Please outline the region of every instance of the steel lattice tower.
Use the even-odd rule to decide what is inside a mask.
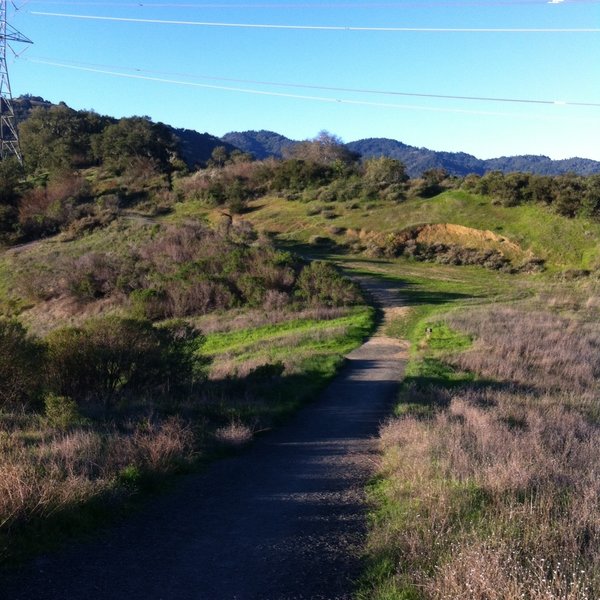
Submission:
[[[9,42],[33,43],[7,23],[7,0],[0,0],[0,159],[4,159],[10,156],[14,156],[22,163],[22,158],[16,124],[6,57]]]

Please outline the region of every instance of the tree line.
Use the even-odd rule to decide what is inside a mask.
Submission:
[[[432,197],[447,189],[458,188],[489,196],[507,207],[532,202],[546,205],[565,217],[585,216],[596,219],[600,217],[600,175],[580,176],[572,174],[553,176],[495,172],[458,178],[439,168],[429,169],[411,180],[402,161],[382,156],[363,160],[360,155],[350,150],[335,136],[323,131],[314,139],[289,146],[283,159],[254,160],[252,154],[217,146],[208,162],[191,173],[179,154],[179,142],[171,129],[146,117],[115,119],[89,111],[75,111],[64,104],[35,107],[19,127],[25,166],[10,158],[0,162],[0,236],[6,242],[19,242],[54,234],[71,227],[83,229],[106,225],[121,208],[141,203],[156,214],[169,210],[175,201],[189,199],[226,207],[233,213],[242,212],[250,199],[270,193],[297,200],[319,200],[325,202],[368,200],[399,202],[411,197]]]

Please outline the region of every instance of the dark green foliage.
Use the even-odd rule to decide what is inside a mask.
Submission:
[[[44,358],[43,346],[38,342],[29,336],[23,326],[15,320],[0,319],[0,408],[7,405],[14,406],[25,406],[36,400],[41,390],[39,375]]]
[[[23,168],[16,158],[5,158],[0,161],[0,205],[6,205],[13,206],[18,198],[19,194],[20,183],[24,174]]]
[[[107,126],[100,135],[94,138],[93,148],[95,157],[107,167],[118,174],[134,167],[141,162],[150,164],[160,171],[166,171],[169,167],[169,158],[175,151],[175,140],[171,131],[163,124],[155,123],[144,117],[135,117],[131,118],[125,118]]]
[[[431,168],[424,171],[416,191],[419,196],[426,198],[432,197],[441,193],[446,189],[449,189],[453,184],[449,178],[449,174],[444,168]]]
[[[204,336],[185,321],[175,319],[161,324],[157,329],[159,336],[161,350],[160,371],[158,378],[165,393],[170,396],[174,395],[178,396],[192,391],[194,385],[204,380],[206,376],[206,368],[209,362],[201,353],[201,349],[205,340]]]
[[[275,191],[282,191],[287,190],[292,191],[301,192],[308,188],[316,188],[330,183],[334,178],[335,173],[331,167],[310,161],[293,158],[282,162],[273,163],[268,174],[269,188]]]
[[[342,306],[356,303],[360,300],[360,295],[355,285],[349,280],[341,276],[330,263],[320,261],[315,261],[304,267],[298,278],[296,289],[296,295],[312,305],[329,306]]]
[[[576,216],[582,209],[585,191],[585,183],[583,179],[574,175],[568,175],[554,179],[553,191],[554,195],[553,205],[556,211],[563,216],[572,217]]]
[[[20,126],[21,143],[28,172],[47,171],[51,173],[59,173],[100,163],[115,173],[122,173],[128,169],[139,167],[139,162],[147,162],[159,171],[167,171],[170,167],[170,161],[176,154],[176,141],[171,129],[160,123],[154,123],[143,117],[124,118],[117,121],[111,118],[100,116],[93,112],[73,110],[63,104],[56,106],[34,108],[27,119]]]
[[[99,134],[110,120],[91,112],[72,110],[64,104],[48,108],[39,107],[32,110],[28,119],[21,124],[19,128],[22,148],[28,170],[32,172],[40,170],[55,171],[70,170],[77,167],[90,166],[94,161],[92,150],[92,140],[95,135]]]
[[[171,394],[175,391],[191,387],[200,375],[201,358],[196,354],[202,339],[194,330],[181,323],[174,323],[156,329],[147,321],[112,317],[90,320],[82,327],[69,327],[56,330],[47,337],[48,357],[46,366],[47,384],[53,393],[73,398],[79,403],[91,402],[95,404],[100,403],[107,413],[118,399],[151,393],[159,395]]]
[[[258,160],[263,160],[271,157],[282,158],[288,148],[297,143],[277,133],[261,130],[263,131],[232,132],[227,134],[221,138],[224,142],[231,144],[244,152],[251,153]]]
[[[392,185],[401,185],[406,183],[409,178],[404,164],[398,160],[381,156],[383,157],[367,159],[364,163],[364,182],[378,191],[385,189]]]
[[[474,174],[481,176],[490,171],[500,171],[504,173],[523,172],[540,175],[559,175],[571,172],[584,176],[600,173],[600,162],[588,159],[580,158],[553,160],[547,157],[526,155],[483,160],[462,152],[440,152],[408,145],[396,140],[381,138],[369,138],[346,144],[347,148],[367,158],[384,156],[402,161],[407,167],[407,171],[412,178],[417,178],[430,169],[446,169],[451,175],[462,177]]]
[[[207,164],[211,157],[212,151],[218,146],[225,146],[229,152],[235,150],[236,148],[220,139],[207,133],[200,133],[196,131],[185,129],[171,129],[176,139],[178,153],[189,169],[193,169]]]
[[[16,158],[5,158],[0,161],[0,237],[10,241],[10,235],[15,234],[18,211],[17,205],[21,192],[22,185],[21,182],[24,174],[24,170]]]
[[[600,218],[600,175],[589,176],[585,181],[585,190],[582,205],[581,212],[584,216]]]
[[[559,214],[566,217],[585,216],[597,219],[600,215],[600,176],[596,175],[588,177],[571,174],[552,176],[541,176],[524,173],[514,173],[504,174],[499,171],[494,171],[486,174],[482,177],[470,176],[464,179],[462,183],[463,188],[473,192],[491,196],[499,203],[505,206],[514,206],[529,202],[543,203],[550,206]]]

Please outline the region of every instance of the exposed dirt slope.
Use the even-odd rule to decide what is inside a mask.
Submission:
[[[393,398],[404,367],[407,346],[379,333],[350,355],[347,367],[314,404],[305,408],[290,424],[263,438],[242,456],[216,462],[205,473],[187,477],[174,492],[153,500],[145,510],[91,540],[38,560],[16,572],[0,575],[0,598],[14,600],[129,600],[322,599],[351,598],[354,578],[361,572],[359,555],[365,528],[364,484],[372,472],[376,448],[373,437]],[[401,304],[395,288],[365,277],[362,282],[381,305],[391,309]]]

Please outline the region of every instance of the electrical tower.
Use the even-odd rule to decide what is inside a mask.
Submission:
[[[18,134],[17,130],[6,57],[9,42],[33,43],[30,40],[7,23],[7,0],[0,0],[0,160],[14,155],[22,164],[22,156],[20,150]]]

